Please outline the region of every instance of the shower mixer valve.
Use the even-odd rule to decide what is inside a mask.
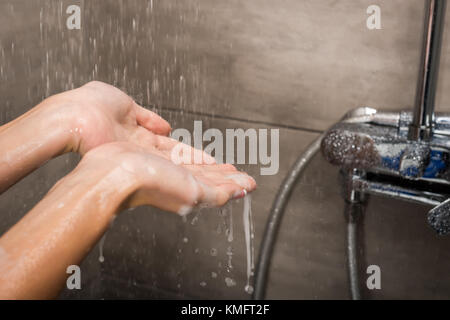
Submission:
[[[349,184],[350,190],[363,193],[387,196],[434,206],[428,215],[428,222],[440,234],[450,233],[450,199],[450,169],[450,114],[435,114],[433,126],[433,133],[428,140],[409,140],[409,130],[413,121],[413,115],[411,111],[399,112],[378,112],[374,109],[368,108],[359,108],[350,112],[338,123],[331,128],[323,138],[321,147],[324,157],[331,163],[339,166],[350,174]]]

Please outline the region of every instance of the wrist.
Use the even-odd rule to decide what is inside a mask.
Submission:
[[[75,107],[74,103],[63,98],[63,93],[50,97],[41,102],[37,107],[36,117],[39,117],[34,121],[41,121],[42,124],[48,128],[52,128],[53,133],[59,137],[57,144],[58,146],[58,153],[54,156],[69,152],[76,152],[80,141],[79,127],[77,125]]]
[[[68,115],[56,108],[56,105],[48,101],[44,101],[21,116],[5,125],[1,127],[0,144],[0,150],[4,151],[0,156],[0,175],[3,179],[0,182],[0,192],[4,191],[10,186],[47,161],[61,154],[70,150],[71,142],[73,138],[70,132],[70,123],[67,119]]]
[[[69,191],[73,188],[79,189],[81,193],[86,193],[86,201],[98,207],[94,209],[98,212],[103,212],[115,214],[127,207],[127,201],[136,191],[140,185],[138,177],[134,174],[124,169],[122,165],[113,161],[92,161],[88,152],[83,158],[77,167],[69,175],[65,177],[63,183]]]

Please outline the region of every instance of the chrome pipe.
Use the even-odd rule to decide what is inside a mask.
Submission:
[[[409,140],[428,140],[433,133],[433,125],[435,104],[435,100],[440,60],[440,56],[442,41],[442,34],[444,26],[444,21],[446,4],[446,0],[427,0],[425,13],[426,17],[422,50],[421,63],[416,94],[415,106],[412,123],[409,130]]]
[[[264,233],[260,249],[258,261],[255,275],[254,292],[252,298],[255,300],[264,300],[265,296],[270,266],[273,250],[284,213],[291,194],[297,182],[313,158],[319,152],[324,133],[317,137],[298,158],[288,173],[280,187],[271,209]]]

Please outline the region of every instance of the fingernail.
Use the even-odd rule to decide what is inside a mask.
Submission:
[[[244,188],[243,190],[240,190],[234,193],[232,199],[238,199],[242,198],[246,196],[247,192]]]
[[[230,175],[226,177],[226,178],[230,179],[243,188],[249,188],[250,186],[248,181],[247,176],[241,173],[237,173],[237,174]]]

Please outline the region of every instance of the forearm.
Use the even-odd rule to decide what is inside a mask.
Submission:
[[[71,131],[71,123],[69,119],[70,113],[63,110],[70,110],[69,106],[59,106],[57,99],[48,99],[18,118],[0,127],[0,193],[2,192],[48,160],[69,150],[74,135]]]
[[[135,186],[133,179],[120,169],[94,168],[84,168],[82,163],[73,172],[63,179],[19,222],[0,238],[0,299],[5,299],[51,298],[56,296],[67,277],[66,270],[69,265],[79,264],[105,231],[112,220],[120,209],[121,205],[134,190]]]

